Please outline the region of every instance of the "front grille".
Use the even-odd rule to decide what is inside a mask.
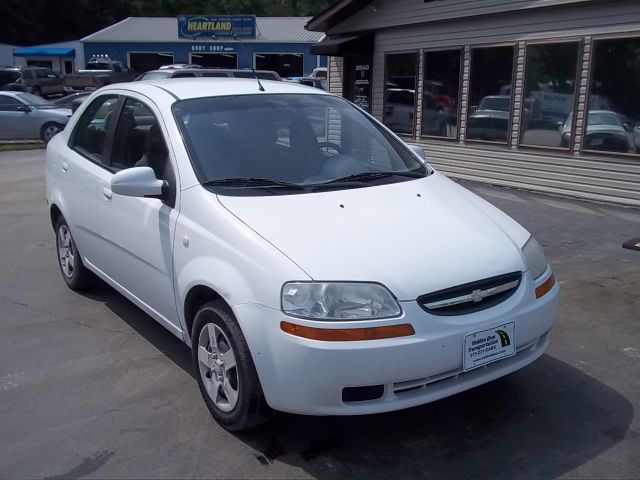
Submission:
[[[430,314],[448,316],[469,314],[492,307],[506,300],[517,290],[521,280],[521,272],[514,272],[442,290],[420,296],[417,300],[421,307]]]

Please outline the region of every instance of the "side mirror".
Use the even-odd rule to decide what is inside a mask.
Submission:
[[[32,111],[30,107],[26,105],[20,105],[16,107],[16,111],[20,111],[26,113],[28,113]]]
[[[474,106],[476,105],[469,107],[469,113],[473,114],[474,113],[478,111],[478,106]]]
[[[140,197],[160,197],[163,193],[163,189],[165,182],[156,178],[153,169],[149,167],[134,167],[115,173],[111,179],[111,188],[112,192],[123,196]]]
[[[424,161],[425,159],[426,161],[426,155],[422,147],[415,145],[408,145],[410,149]]]

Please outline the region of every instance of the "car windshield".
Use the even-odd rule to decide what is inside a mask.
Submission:
[[[140,77],[140,80],[149,80],[166,79],[170,77],[172,73],[171,71],[164,71],[160,72],[150,72],[146,73]]]
[[[37,109],[46,109],[55,108],[55,105],[49,101],[43,98],[33,94],[27,93],[20,93],[16,93],[16,97],[17,96],[31,106]]]
[[[590,126],[601,125],[618,126],[622,127],[622,123],[619,116],[613,112],[590,112],[588,116],[588,125]]]
[[[355,188],[403,181],[426,176],[430,171],[407,147],[348,102],[338,97],[308,94],[271,94],[267,95],[244,95],[190,99],[176,102],[173,107],[175,118],[183,134],[191,160],[200,182],[217,193],[225,195],[256,195],[302,193],[327,189]]]
[[[486,110],[501,111],[508,112],[510,108],[510,101],[509,97],[486,97],[481,100],[478,110]]]

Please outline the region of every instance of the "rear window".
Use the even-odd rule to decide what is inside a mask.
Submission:
[[[111,70],[111,66],[110,63],[106,62],[88,62],[86,68],[88,70]]]
[[[20,76],[19,72],[15,71],[10,71],[4,70],[6,71],[0,71],[0,84],[15,83],[20,77]]]

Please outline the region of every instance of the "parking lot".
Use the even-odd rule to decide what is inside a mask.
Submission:
[[[0,152],[0,477],[15,478],[417,478],[639,478],[640,472],[640,387],[640,253],[620,248],[623,242],[640,235],[640,210],[578,201],[476,184],[465,184],[521,222],[542,244],[562,286],[562,311],[546,355],[522,371],[460,395],[406,411],[365,417],[321,418],[281,414],[263,428],[240,434],[229,434],[211,420],[191,374],[190,352],[184,344],[103,283],[82,296],[66,288],[56,266],[54,235],[49,222],[44,193],[44,152]]]

